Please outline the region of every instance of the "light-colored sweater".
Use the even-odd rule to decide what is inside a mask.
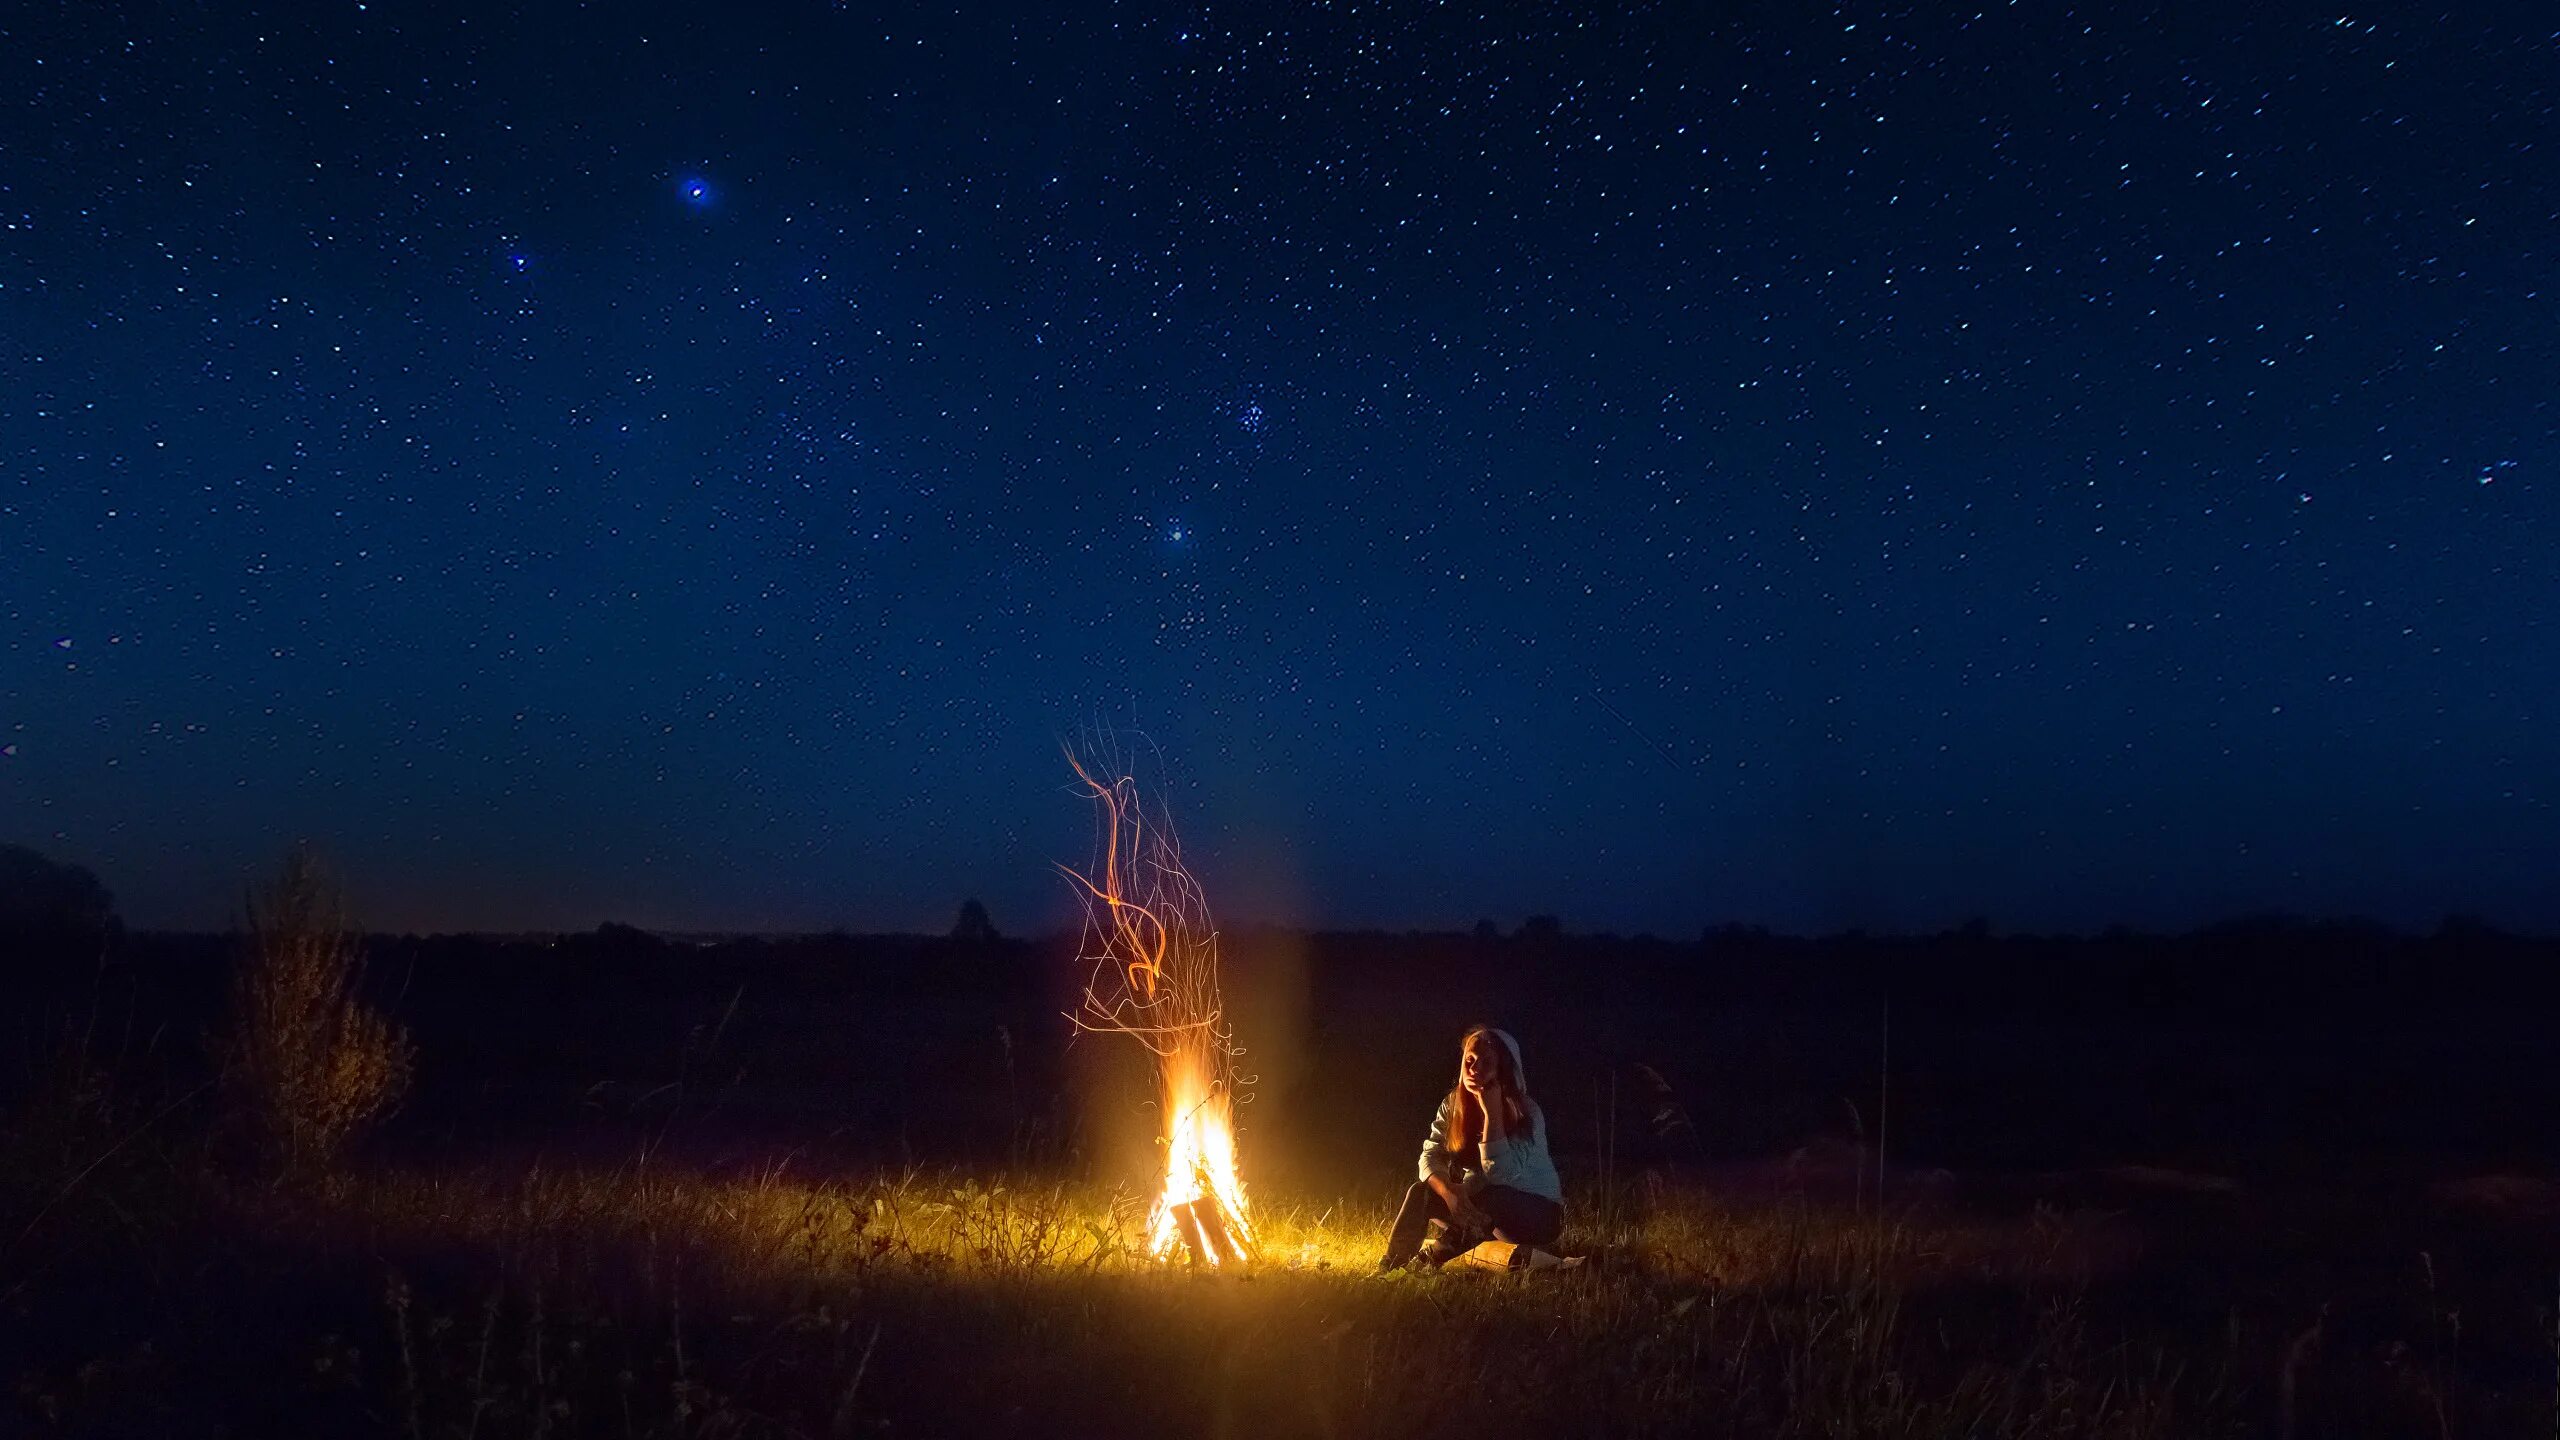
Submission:
[[[1452,1151],[1447,1144],[1455,1118],[1455,1094],[1442,1099],[1418,1161],[1419,1178],[1426,1180],[1436,1175],[1471,1193],[1485,1186],[1499,1186],[1528,1193],[1561,1204],[1563,1199],[1559,1176],[1549,1154],[1543,1113],[1535,1101],[1527,1099],[1517,1043],[1506,1031],[1491,1032],[1504,1043],[1512,1058],[1510,1074],[1523,1090],[1528,1118],[1525,1133],[1509,1132],[1498,1139],[1480,1141],[1465,1151]]]

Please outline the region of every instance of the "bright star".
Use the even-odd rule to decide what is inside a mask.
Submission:
[[[679,181],[679,193],[687,203],[697,207],[707,206],[712,198],[712,192],[707,180],[697,176],[688,176]]]

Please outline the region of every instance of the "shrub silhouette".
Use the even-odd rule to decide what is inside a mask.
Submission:
[[[93,961],[122,934],[112,897],[91,871],[79,866],[54,861],[30,848],[0,843],[0,938],[25,963],[78,959]]]
[[[958,911],[951,933],[952,939],[966,943],[981,943],[994,941],[999,938],[986,906],[974,897],[964,901]]]
[[[309,847],[297,845],[273,880],[251,889],[246,902],[247,929],[233,978],[229,1030],[216,1045],[221,1085],[231,1116],[281,1179],[325,1173],[350,1140],[387,1113],[408,1088],[415,1052],[404,1031],[360,998],[362,941],[346,924],[342,892]]]

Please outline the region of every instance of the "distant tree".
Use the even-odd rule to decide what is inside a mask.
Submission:
[[[1560,919],[1555,915],[1542,914],[1528,916],[1523,921],[1518,933],[1518,939],[1537,944],[1550,944],[1560,940],[1562,933]]]
[[[1499,926],[1489,918],[1480,918],[1475,924],[1473,931],[1474,938],[1478,943],[1487,944],[1499,942],[1503,937]]]
[[[2196,938],[2226,941],[2263,941],[2299,934],[2307,928],[2307,922],[2301,917],[2288,912],[2271,911],[2242,914],[2203,926],[2192,933]]]
[[[347,922],[342,891],[308,846],[296,846],[272,881],[252,887],[246,901],[246,929],[233,979],[228,1031],[216,1041],[220,1083],[231,1114],[246,1129],[263,1158],[283,1177],[306,1176],[326,1170],[353,1138],[388,1112],[408,1088],[415,1052],[404,1031],[361,999],[362,942]]]
[[[80,866],[55,861],[30,848],[14,845],[0,845],[0,941],[17,955],[46,961],[79,957],[94,958],[123,934],[111,895],[92,872]]]
[[[2440,940],[2450,939],[2469,940],[2501,940],[2507,938],[2506,933],[2490,922],[2476,915],[2453,913],[2442,917],[2434,936]]]
[[[1000,938],[983,903],[974,897],[962,901],[950,934],[955,940],[972,943],[990,942]]]

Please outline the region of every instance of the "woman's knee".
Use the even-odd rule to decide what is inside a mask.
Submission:
[[[1498,1237],[1512,1243],[1540,1246],[1550,1245],[1562,1234],[1563,1207],[1538,1197],[1518,1196],[1509,1198],[1498,1217],[1495,1230]]]
[[[1541,1219],[1535,1222],[1503,1224],[1495,1227],[1495,1237],[1509,1243],[1539,1247],[1552,1246],[1562,1234],[1561,1220],[1551,1221]]]
[[[1445,1216],[1446,1210],[1435,1191],[1425,1182],[1415,1182],[1405,1193],[1397,1209],[1397,1224],[1419,1226],[1429,1219]]]

